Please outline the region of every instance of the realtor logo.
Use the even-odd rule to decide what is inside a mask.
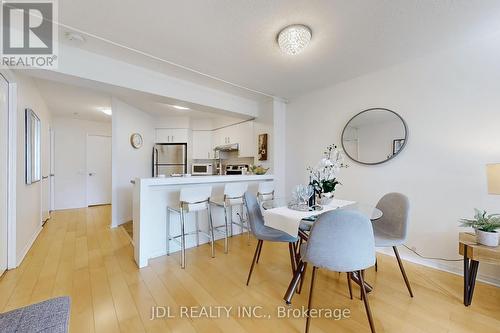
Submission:
[[[2,0],[1,11],[2,24],[1,43],[2,48],[1,67],[26,68],[55,68],[57,64],[57,28],[56,21],[57,17],[56,0]]]

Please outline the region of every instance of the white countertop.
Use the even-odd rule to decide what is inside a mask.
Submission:
[[[220,183],[233,182],[258,181],[267,181],[275,179],[273,175],[216,175],[212,176],[201,176],[179,177],[153,178],[139,178],[135,179],[135,184],[139,183],[143,186],[155,186],[172,185],[195,184]]]

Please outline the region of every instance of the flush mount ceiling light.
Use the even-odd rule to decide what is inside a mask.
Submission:
[[[312,35],[311,29],[307,26],[300,24],[295,24],[286,27],[280,31],[277,38],[278,44],[283,52],[290,55],[295,55],[303,51],[303,50],[309,43],[311,39]]]
[[[112,114],[112,109],[110,108],[100,108],[100,111],[109,116],[113,115]]]
[[[67,30],[64,34],[66,39],[70,41],[79,43],[83,43],[86,41],[85,37],[80,34],[68,31]]]
[[[180,110],[190,110],[190,108],[177,105],[170,105],[174,108]]]

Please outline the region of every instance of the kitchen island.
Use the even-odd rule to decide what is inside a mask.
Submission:
[[[200,176],[156,178],[136,178],[134,182],[133,199],[133,226],[134,258],[139,268],[147,266],[148,260],[166,254],[166,214],[168,206],[179,207],[179,196],[181,188],[208,185],[212,185],[212,199],[222,202],[225,183],[240,182],[248,183],[251,192],[256,194],[259,182],[270,181],[274,179],[272,175],[228,175],[226,176]],[[214,226],[224,225],[224,214],[221,208],[213,207],[212,212]],[[171,235],[178,235],[180,231],[179,215],[171,214]],[[186,232],[195,231],[195,214],[191,214],[186,220]],[[207,230],[208,226],[206,212],[199,212],[200,229]],[[186,236],[186,248],[195,247],[196,243],[194,236]],[[170,241],[170,254],[180,250],[178,244]],[[237,225],[234,229],[234,234],[241,233],[240,229]],[[204,237],[200,237],[200,244],[209,242]],[[210,259],[210,252],[207,246],[207,260]],[[217,251],[216,255],[224,255],[223,251]],[[232,212],[233,219],[236,219],[236,211]],[[215,234],[216,239],[223,236]]]

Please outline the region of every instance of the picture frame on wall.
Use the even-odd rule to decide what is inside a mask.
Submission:
[[[266,133],[264,134],[259,134],[258,139],[258,160],[261,161],[267,161],[268,157],[268,134]]]
[[[41,180],[41,122],[39,118],[33,110],[27,107],[25,110],[25,183],[28,185],[35,183]]]
[[[393,153],[394,155],[398,153],[401,150],[405,143],[405,139],[397,139],[393,140]]]

